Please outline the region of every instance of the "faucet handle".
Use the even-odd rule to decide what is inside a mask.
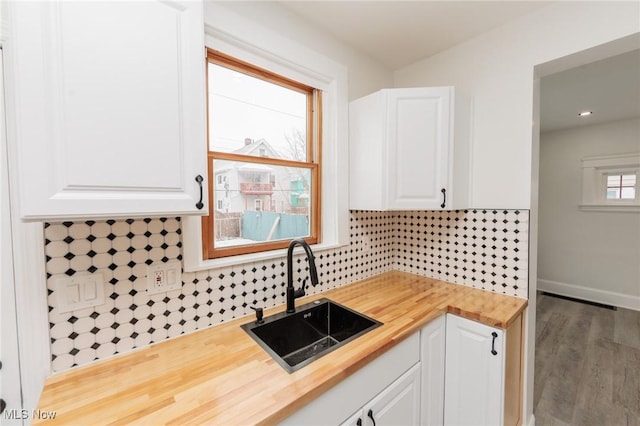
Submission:
[[[257,324],[261,324],[264,323],[263,316],[263,308],[261,307],[256,307],[250,306],[250,308],[254,310],[256,313],[256,319],[255,323]]]
[[[294,298],[297,298],[302,297],[306,295],[305,291],[306,283],[307,278],[304,278],[302,282],[301,287],[295,290],[294,293]]]

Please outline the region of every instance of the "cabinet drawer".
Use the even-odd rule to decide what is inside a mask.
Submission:
[[[420,352],[420,337],[418,332],[411,336],[334,387],[282,422],[281,425],[324,425],[341,423],[412,367],[419,362]]]

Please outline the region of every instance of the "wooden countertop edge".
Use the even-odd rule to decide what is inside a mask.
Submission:
[[[360,294],[356,285],[388,286],[390,281],[401,283],[405,286],[417,286],[415,293],[435,291],[437,297],[445,298],[442,303],[438,303],[430,310],[420,311],[421,315],[415,319],[413,314],[403,323],[401,314],[396,314],[391,325],[397,329],[381,331],[383,326],[369,333],[380,333],[378,340],[361,348],[357,355],[344,355],[336,360],[335,367],[321,359],[315,362],[322,369],[333,372],[310,384],[307,376],[302,376],[301,389],[297,389],[287,397],[288,393],[272,407],[260,413],[258,418],[243,418],[256,424],[273,424],[284,419],[324,393],[419,330],[435,318],[446,313],[450,313],[493,326],[505,329],[523,312],[527,305],[527,300],[471,288],[397,271],[391,271],[329,291],[304,298],[298,303],[303,304],[323,297],[330,298],[348,307],[351,301],[356,300],[360,304]],[[90,369],[93,375],[114,374],[126,372],[132,369],[127,358],[133,354],[145,357],[141,352],[151,348],[147,346],[109,359],[98,361],[87,366],[53,375],[47,379],[45,390],[53,391],[60,386],[64,386],[64,382],[82,375],[84,369]],[[265,316],[282,311],[282,306],[265,310]],[[226,324],[235,325],[247,322],[248,317],[244,317]],[[160,355],[151,353],[146,358],[151,359]],[[416,303],[421,303],[422,295],[416,298]],[[49,411],[55,407],[38,407]],[[318,375],[314,369],[308,376]],[[167,342],[163,341],[150,346],[156,346]],[[209,328],[200,331],[213,331]],[[195,333],[178,337],[186,337]],[[442,294],[437,293],[442,289]]]
[[[488,315],[478,314],[474,312],[462,309],[453,304],[447,306],[446,313],[454,314],[468,319],[473,320],[492,326],[504,329],[508,329],[509,327],[527,307],[528,303],[525,299],[521,299],[526,303],[521,304],[513,311],[513,315],[506,320],[500,320]]]

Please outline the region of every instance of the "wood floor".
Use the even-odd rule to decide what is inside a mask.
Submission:
[[[536,426],[566,425],[595,426],[640,426],[640,312],[620,308],[613,310],[562,299],[538,293],[537,304],[534,410]]]

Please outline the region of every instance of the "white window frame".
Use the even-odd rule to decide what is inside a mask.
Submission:
[[[640,212],[640,189],[638,184],[640,176],[640,153],[627,153],[614,155],[586,157],[582,159],[582,204],[578,207],[584,211],[631,212]],[[607,199],[606,195],[607,191],[607,176],[613,174],[633,174],[635,173],[637,177],[636,184],[636,199]]]
[[[220,4],[209,2],[205,4],[205,42],[206,46],[252,64],[316,88],[323,91],[322,132],[323,136],[322,155],[322,243],[312,246],[315,253],[349,244],[349,224],[348,191],[339,183],[348,181],[348,76],[346,67],[294,41],[274,32],[257,22],[237,14]],[[183,218],[183,262],[185,271],[204,270],[282,257],[286,255],[285,249],[206,260],[202,257],[201,217],[189,216]]]

